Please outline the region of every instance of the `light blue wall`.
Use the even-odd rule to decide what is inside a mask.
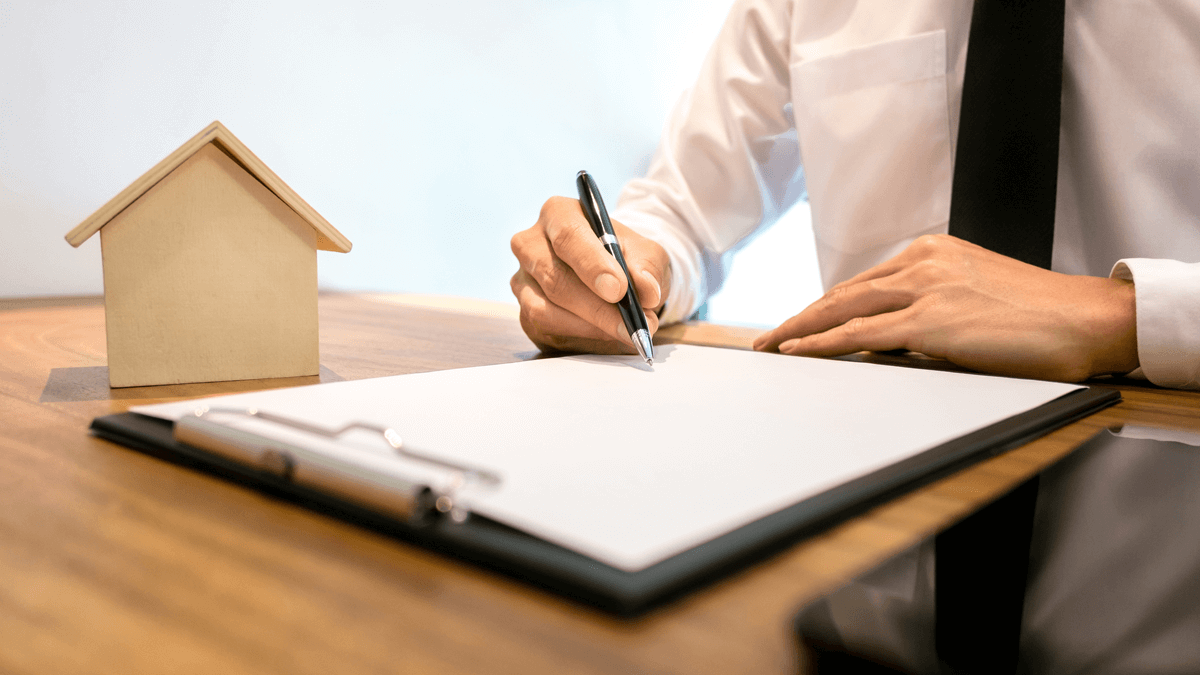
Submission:
[[[183,4],[144,0],[102,2],[0,1],[0,228],[4,243],[0,271],[0,297],[102,292],[98,237],[76,251],[61,239],[66,232],[213,119],[219,119],[355,244],[351,254],[320,253],[320,283],[327,288],[450,294],[509,301],[508,280],[515,266],[507,245],[512,233],[532,223],[544,198],[573,192],[573,173],[587,167],[614,200],[623,182],[643,170],[671,104],[692,79],[728,8],[729,0],[461,0],[457,2],[256,2],[205,0]]]

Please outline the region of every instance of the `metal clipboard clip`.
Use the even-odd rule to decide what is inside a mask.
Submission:
[[[203,405],[174,424],[174,440],[287,480],[399,518],[411,524],[422,524],[444,513],[459,524],[469,517],[469,508],[458,499],[460,491],[471,484],[494,489],[502,481],[497,474],[488,470],[447,461],[406,447],[401,436],[391,428],[354,421],[334,430],[252,408],[211,408]],[[370,453],[365,452],[361,462],[314,450],[295,443],[279,440],[216,421],[212,417],[222,415],[247,417],[272,423],[324,439],[337,440],[349,431],[360,430],[378,433],[397,456],[432,467],[446,476],[443,480],[434,481],[405,477],[389,466],[387,472],[371,466]]]

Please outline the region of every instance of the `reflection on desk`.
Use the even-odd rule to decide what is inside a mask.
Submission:
[[[1030,673],[1080,673],[1195,672],[1200,670],[1200,513],[1200,434],[1130,425],[1111,433],[1105,432],[1044,473],[1036,518],[1022,639],[1022,660]]]

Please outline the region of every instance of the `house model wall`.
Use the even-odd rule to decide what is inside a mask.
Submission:
[[[66,236],[76,246],[99,230],[102,245],[109,380],[113,387],[314,375],[319,371],[316,252],[319,248],[348,252],[351,244],[305,203],[216,121]]]

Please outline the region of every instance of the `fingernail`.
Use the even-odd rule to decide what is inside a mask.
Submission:
[[[780,352],[789,352],[793,349],[799,345],[799,339],[791,339],[780,344],[779,349]]]
[[[618,279],[610,273],[602,273],[596,279],[595,286],[599,295],[605,300],[609,302],[615,302],[620,300],[620,284]]]
[[[650,285],[653,290],[653,294],[654,304],[658,304],[662,302],[661,291],[661,287],[656,278],[647,270],[642,270],[641,275]]]

